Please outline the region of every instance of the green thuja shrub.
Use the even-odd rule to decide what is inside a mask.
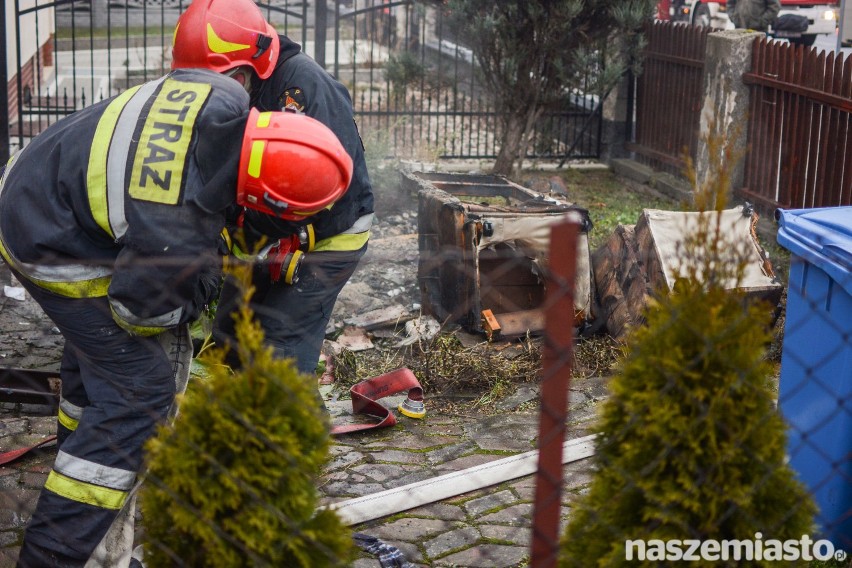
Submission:
[[[333,511],[318,510],[316,479],[328,456],[329,438],[328,422],[317,397],[315,378],[300,375],[289,360],[276,359],[263,342],[263,334],[247,307],[243,307],[237,319],[236,333],[242,369],[233,373],[224,363],[224,349],[210,348],[201,356],[206,378],[192,380],[181,404],[179,416],[173,425],[162,426],[147,446],[148,475],[140,494],[145,533],[145,564],[151,568],[176,566],[205,567],[235,567],[258,566],[305,568],[348,565],[354,550],[350,533]]]
[[[810,497],[785,462],[786,426],[775,407],[771,385],[773,367],[764,359],[769,337],[770,310],[764,304],[749,302],[729,284],[740,282],[745,268],[744,252],[726,236],[718,214],[725,208],[730,166],[735,160],[717,139],[711,145],[711,156],[719,156],[713,179],[695,195],[700,217],[694,230],[679,247],[680,275],[671,294],[659,294],[647,311],[647,325],[634,331],[628,342],[629,354],[609,385],[611,395],[603,405],[597,432],[596,470],[588,492],[576,500],[561,543],[559,566],[668,565],[659,549],[640,563],[635,548],[632,562],[626,562],[626,540],[698,540],[797,539],[811,533],[815,509]],[[711,560],[688,563],[693,566],[753,566],[773,564],[765,555],[763,560]]]

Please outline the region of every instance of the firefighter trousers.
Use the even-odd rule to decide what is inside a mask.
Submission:
[[[271,282],[267,265],[256,265],[253,272],[253,284],[256,290],[249,304],[262,327],[267,344],[271,345],[279,357],[295,359],[296,366],[301,373],[315,373],[326,329],[339,293],[352,275],[367,249],[366,244],[358,250],[310,252],[305,254],[297,282],[291,286],[282,280]],[[213,329],[213,338],[217,345],[232,344],[234,337],[234,316],[241,300],[239,291],[230,278],[226,278],[220,297]],[[230,358],[228,363],[236,368],[239,362]]]
[[[106,298],[73,299],[55,295],[18,276],[22,284],[61,331],[65,342],[60,374],[62,385],[58,432],[59,445],[57,456],[26,532],[18,561],[18,568],[119,567],[128,565],[132,548],[135,495],[143,459],[143,444],[154,434],[156,425],[175,413],[173,402],[176,391],[185,388],[191,357],[191,344],[186,326],[152,337],[131,336],[114,322]]]

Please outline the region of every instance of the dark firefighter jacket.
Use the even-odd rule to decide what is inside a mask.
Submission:
[[[234,205],[240,146],[248,110],[249,96],[235,80],[204,69],[182,69],[75,113],[50,126],[8,162],[0,186],[0,252],[7,262],[31,281],[59,295],[74,298],[107,296],[116,322],[133,333],[151,335],[195,319],[216,287],[216,251],[227,208]]]
[[[353,160],[353,177],[347,192],[330,208],[312,217],[311,222],[317,242],[317,250],[357,250],[366,243],[374,209],[373,194],[364,156],[364,148],[353,116],[352,101],[346,88],[311,58],[302,52],[300,46],[285,36],[279,35],[281,51],[273,74],[252,91],[252,105],[263,111],[295,110],[324,123],[338,138]],[[261,234],[275,238],[295,233],[298,228],[296,224],[249,210],[246,214],[247,236],[251,242]]]

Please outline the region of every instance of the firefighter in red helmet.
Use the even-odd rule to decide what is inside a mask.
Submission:
[[[19,280],[61,331],[65,341],[60,373],[62,388],[58,421],[58,453],[24,537],[18,565],[24,567],[128,566],[131,546],[106,545],[107,534],[132,534],[133,503],[144,443],[170,411],[176,393],[185,387],[192,352],[187,328],[218,292],[221,261],[217,254],[220,233],[235,205],[267,211],[270,206],[296,218],[331,205],[350,185],[352,161],[333,133],[317,121],[297,114],[250,111],[248,94],[235,81],[207,69],[179,69],[162,78],[134,88],[64,118],[34,138],[4,166],[0,186],[0,254]],[[299,167],[293,167],[287,156],[299,156]]]
[[[273,255],[268,262],[255,264],[253,284],[255,288],[251,306],[264,330],[266,340],[280,356],[294,358],[300,372],[311,373],[316,369],[326,328],[338,295],[366,251],[374,212],[373,193],[360,136],[354,120],[352,102],[347,89],[301,50],[300,46],[285,36],[277,36],[268,50],[277,52],[273,68],[244,57],[252,51],[248,48],[225,53],[204,37],[214,35],[225,42],[253,46],[253,38],[228,31],[239,29],[266,30],[263,34],[272,34],[259,9],[251,0],[194,0],[179,20],[175,31],[172,67],[176,68],[204,64],[214,70],[231,75],[249,88],[252,106],[263,111],[289,110],[315,118],[334,132],[353,161],[353,178],[344,195],[331,207],[320,211],[308,219],[295,219],[269,211],[247,210],[243,230],[249,246],[264,239],[279,242],[272,251],[298,248],[293,258]],[[212,335],[218,344],[228,344],[233,338],[233,314],[240,295],[227,279],[218,306]],[[285,263],[302,261],[296,279],[294,263],[282,269],[280,259]],[[253,70],[249,82],[244,81],[246,70]]]
[[[183,68],[204,68],[234,76],[249,90],[252,69],[259,79],[268,79],[273,72],[280,50],[279,38],[272,27],[265,20],[255,4],[229,0],[195,0],[180,17],[175,30],[173,45],[172,69]]]

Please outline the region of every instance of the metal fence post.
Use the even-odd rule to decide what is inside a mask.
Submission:
[[[326,38],[327,16],[328,9],[325,0],[317,0],[315,10],[315,28],[314,37],[315,41],[314,58],[321,67],[325,68],[326,64]]]
[[[538,457],[532,522],[531,567],[536,568],[551,568],[557,565],[559,549],[559,524],[563,475],[563,443],[565,434],[569,383],[571,374],[573,353],[574,291],[577,243],[581,222],[576,214],[568,214],[566,220],[551,227],[549,268],[547,278],[545,308],[546,315],[540,396],[541,404],[539,428]]]

